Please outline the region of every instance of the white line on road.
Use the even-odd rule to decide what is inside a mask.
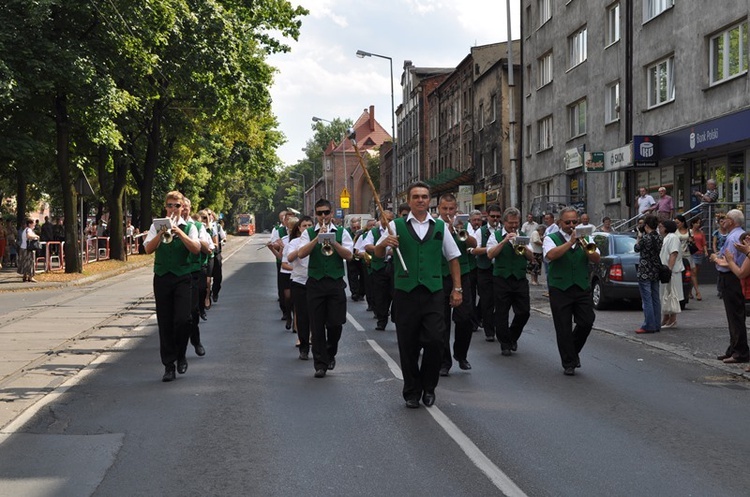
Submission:
[[[470,440],[438,407],[434,405],[426,409],[447,435],[453,439],[479,470],[483,472],[498,489],[507,497],[528,497],[525,493]],[[389,368],[397,379],[404,380],[399,366],[375,340],[369,339],[366,341],[376,353],[383,358]],[[364,328],[347,312],[348,321],[359,331],[364,331]]]

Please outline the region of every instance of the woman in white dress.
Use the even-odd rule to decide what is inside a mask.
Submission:
[[[682,272],[684,268],[682,254],[680,239],[675,233],[677,229],[677,224],[671,220],[665,220],[660,225],[661,232],[664,237],[660,254],[661,263],[666,265],[672,270],[672,275],[669,283],[660,283],[660,290],[662,319],[661,328],[671,328],[676,326],[676,320],[677,314],[681,312],[680,301],[684,299],[682,283]]]

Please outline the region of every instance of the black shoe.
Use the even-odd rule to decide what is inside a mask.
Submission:
[[[328,368],[330,370],[334,370],[335,366],[336,366],[336,362],[335,358],[332,358],[329,363]]]
[[[494,342],[495,340],[495,338],[491,336],[486,336],[485,339],[487,342]]]
[[[417,399],[407,399],[406,402],[406,407],[408,408],[415,409],[420,407],[419,400]]]
[[[170,366],[165,366],[165,372],[162,378],[163,383],[164,382],[168,382],[173,381],[176,379],[175,369],[174,365]]]
[[[449,376],[449,368],[444,367],[440,369],[439,374],[441,376],[445,377]]]
[[[185,357],[181,359],[178,359],[177,364],[177,372],[180,374],[185,374],[188,368],[188,363]]]
[[[218,299],[218,294],[213,294],[212,297],[213,302],[215,303],[217,302],[219,298]]]
[[[422,401],[426,407],[430,407],[434,405],[436,397],[434,392],[428,392],[424,391],[422,398]]]
[[[507,348],[503,348],[501,351],[501,355],[504,356],[511,356],[512,354],[512,353],[511,349]]]
[[[200,317],[203,321],[207,321],[207,316],[205,311],[203,311],[200,313]]]
[[[324,369],[317,369],[314,374],[314,377],[317,378],[322,378],[326,376],[326,370]]]
[[[581,364],[580,360],[577,360],[577,363],[575,367],[577,368],[581,368]]]
[[[300,351],[299,355],[299,359],[302,360],[309,360],[309,352],[304,351]]]
[[[723,360],[728,358],[732,356],[726,354],[722,354],[722,355],[717,356],[717,360],[723,361]]]
[[[195,351],[196,355],[201,356],[205,356],[206,352],[204,347],[200,344],[199,344],[195,346]]]
[[[351,299],[353,302],[357,302],[359,301],[359,297],[357,295],[353,295],[352,294]]]
[[[288,330],[290,330],[292,327],[292,319],[290,318],[286,320],[285,328]]]
[[[467,360],[458,360],[459,366],[460,369],[464,370],[468,370],[472,369],[471,365],[470,364]]]
[[[378,323],[375,328],[376,330],[380,331],[384,331],[386,327],[386,324],[384,324]]]
[[[564,374],[568,376],[572,376],[575,375],[575,368],[573,367],[566,367],[564,370]]]
[[[373,310],[369,305],[366,309],[367,312],[372,312]]]
[[[517,351],[517,345],[518,347],[517,341],[515,341],[511,343],[511,347],[510,348],[513,352]]]

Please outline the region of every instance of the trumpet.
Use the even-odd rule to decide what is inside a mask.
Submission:
[[[321,252],[323,256],[329,257],[333,255],[334,249],[331,242],[329,238],[325,238],[322,242]],[[329,231],[328,225],[323,225],[320,230],[320,233],[328,233]]]
[[[512,244],[515,251],[517,255],[524,255],[527,247],[530,242],[530,237],[526,236],[517,236],[512,239]]]
[[[174,236],[170,229],[165,228],[167,227],[162,227],[160,233],[161,239],[161,243],[168,244],[172,243]],[[177,225],[175,218],[169,217],[170,222],[172,227]]]
[[[457,238],[460,242],[464,242],[469,238],[468,232],[465,228],[466,224],[468,221],[468,216],[464,215],[459,215],[452,218],[450,223],[453,228]]]
[[[589,238],[593,231],[593,228],[576,228],[574,232],[574,236],[580,245],[587,254],[591,254],[595,253],[597,249],[597,245],[592,241]]]

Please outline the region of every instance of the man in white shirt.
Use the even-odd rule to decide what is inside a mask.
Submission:
[[[639,190],[640,194],[637,198],[638,208],[638,215],[644,215],[652,211],[656,208],[656,202],[652,196],[648,194],[645,187],[641,187]]]
[[[521,233],[526,236],[530,236],[536,229],[539,226],[537,222],[536,223],[533,216],[530,212],[527,216],[526,221],[521,228]]]
[[[595,229],[595,226],[592,224],[590,224],[590,219],[588,214],[584,213],[580,215],[580,223],[577,228],[588,228]]]

